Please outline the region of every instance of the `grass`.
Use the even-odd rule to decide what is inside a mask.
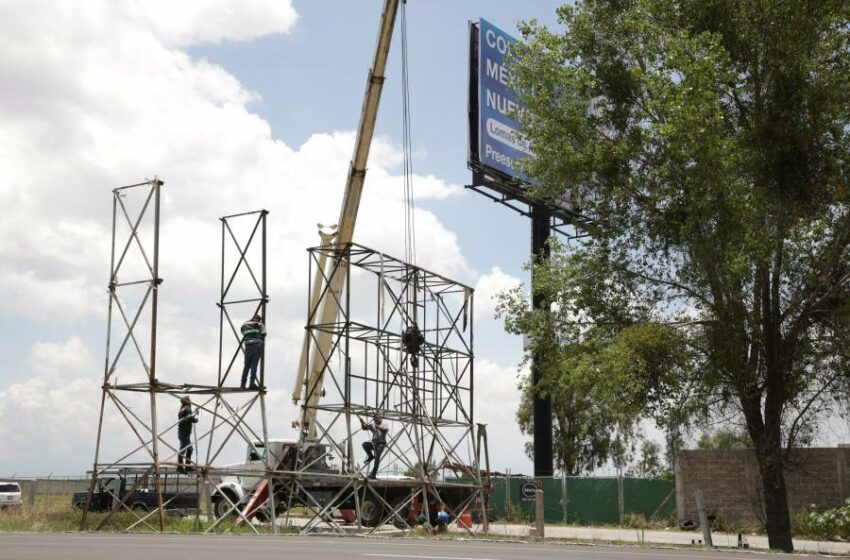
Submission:
[[[49,495],[37,496],[34,505],[30,506],[25,502],[24,507],[0,509],[0,532],[62,532],[79,530],[83,512],[70,508],[70,495]],[[135,513],[124,510],[112,516],[101,531],[112,532],[124,532],[141,518],[146,516],[148,512],[138,512],[138,517]],[[176,515],[165,515],[165,532],[189,533],[198,531],[194,514],[184,517]],[[237,533],[254,534],[253,528],[246,526],[237,526],[230,520],[221,522],[214,531],[218,533]],[[133,528],[132,532],[159,532],[158,515],[153,513],[145,519],[145,523],[140,523]],[[105,513],[89,513],[87,521],[88,530],[93,530],[109,515]],[[201,530],[206,529],[207,523],[201,518]]]

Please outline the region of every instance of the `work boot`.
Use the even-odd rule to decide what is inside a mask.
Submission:
[[[369,464],[374,458],[374,456],[370,455],[365,459],[364,464]]]

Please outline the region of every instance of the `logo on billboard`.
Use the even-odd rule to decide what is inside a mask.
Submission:
[[[516,117],[523,109],[516,92],[509,86],[512,76],[507,64],[508,54],[511,44],[517,42],[514,38],[482,18],[479,24],[478,97],[478,159],[480,163],[513,178],[527,181],[526,177],[517,169],[517,161],[533,156],[532,145],[522,133]]]

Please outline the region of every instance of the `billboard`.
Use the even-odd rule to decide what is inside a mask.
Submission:
[[[536,184],[519,170],[517,163],[521,160],[534,157],[532,146],[524,135],[516,118],[524,109],[515,90],[510,87],[511,73],[508,62],[510,46],[516,42],[514,38],[486,20],[482,18],[477,22],[470,22],[470,39],[468,111],[469,124],[468,162],[473,174],[471,188],[522,213],[527,213],[521,206],[539,204],[528,199],[526,191],[528,184]],[[562,197],[546,205],[548,210],[563,220],[575,220],[581,213],[570,200],[566,192]]]
[[[477,55],[475,76],[471,76],[471,81],[475,79],[477,88],[476,157],[477,163],[510,179],[527,182],[527,178],[517,169],[517,161],[534,156],[529,141],[525,138],[515,117],[523,109],[514,90],[509,86],[511,74],[507,64],[509,48],[517,40],[483,18],[473,32],[477,34]]]

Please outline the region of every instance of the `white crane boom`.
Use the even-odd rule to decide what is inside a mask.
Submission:
[[[336,247],[342,247],[351,242],[358,212],[367,168],[367,162],[373,136],[391,41],[400,0],[385,0],[373,63],[369,73],[352,160],[350,164],[336,236]],[[310,436],[315,436],[314,411],[322,394],[324,366],[328,359],[332,341],[330,333],[322,329],[313,346],[311,359],[307,361],[310,333],[305,331],[301,360],[292,396],[295,403],[303,396],[305,404],[300,426],[309,429]],[[342,290],[346,276],[346,265],[330,262],[335,271],[329,281],[329,289],[334,295],[327,294],[323,299],[323,307],[318,311],[321,325],[336,322],[339,312],[338,297]],[[316,286],[321,286],[321,282],[314,281],[310,304],[311,316],[315,313],[319,295]],[[331,238],[323,234],[322,245],[332,243]],[[323,274],[324,270],[316,270],[317,276]]]

